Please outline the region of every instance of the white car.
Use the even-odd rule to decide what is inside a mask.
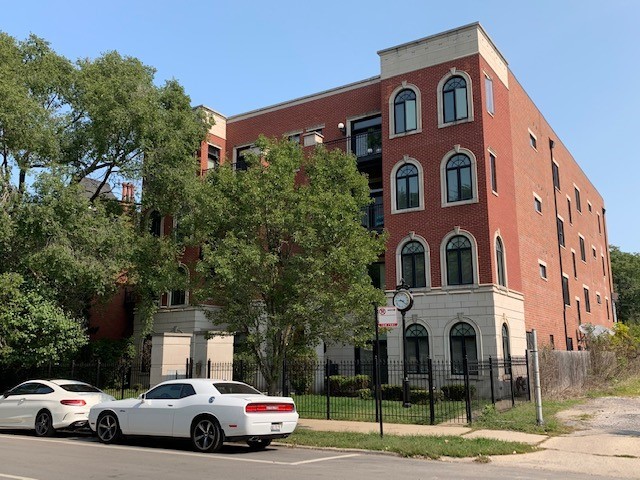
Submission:
[[[0,428],[19,429],[34,429],[37,436],[52,436],[57,429],[75,429],[87,427],[89,411],[90,407],[101,402],[115,400],[112,396],[105,393],[93,386],[79,381],[57,379],[55,380],[31,380],[20,384],[4,393],[0,398]]]
[[[136,399],[128,399],[103,403],[92,407],[89,416],[89,425],[103,443],[112,443],[122,435],[136,435],[191,438],[194,449],[201,452],[217,452],[225,441],[246,441],[250,448],[257,450],[266,448],[274,438],[285,438],[294,431],[299,417],[292,398],[268,396],[241,382],[206,379],[169,380],[161,383]]]

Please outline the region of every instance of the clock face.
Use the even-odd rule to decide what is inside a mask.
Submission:
[[[393,298],[393,303],[397,308],[401,310],[405,310],[409,308],[411,303],[411,297],[409,292],[403,291],[398,291]]]

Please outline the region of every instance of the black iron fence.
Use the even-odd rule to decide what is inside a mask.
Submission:
[[[401,362],[381,362],[380,369],[381,386],[375,386],[376,367],[373,362],[351,361],[291,361],[283,364],[283,372],[277,386],[279,393],[293,396],[301,418],[371,421],[382,421],[392,423],[437,424],[446,423],[470,423],[480,415],[486,406],[493,405],[500,409],[508,409],[520,402],[530,401],[530,389],[528,361],[526,357],[513,357],[508,359],[488,359],[484,361],[464,361],[459,363],[429,359],[422,363],[410,363],[407,367],[410,388],[408,405],[403,400],[402,382],[404,370]],[[13,375],[14,384],[30,378],[65,378],[81,380],[95,385],[118,398],[134,397],[150,388],[150,374],[133,365],[72,362],[64,365],[49,365]],[[263,392],[269,388],[256,364],[251,362],[211,363],[194,368],[193,359],[185,359],[184,371],[173,374],[171,378],[201,377],[238,380],[251,384]],[[4,377],[2,388],[10,388]]]

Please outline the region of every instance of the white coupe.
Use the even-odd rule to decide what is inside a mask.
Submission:
[[[115,399],[110,395],[106,394],[94,386],[79,381],[58,379],[56,380],[33,380],[22,383],[4,393],[0,398],[0,427],[14,429],[34,429],[37,436],[52,436],[57,429],[74,429],[87,427],[89,409],[92,405]]]
[[[264,395],[249,385],[240,382],[208,379],[169,380],[159,384],[136,399],[128,399],[103,403],[92,407],[89,416],[89,425],[103,443],[112,443],[122,435],[136,435],[191,438],[194,449],[201,452],[217,452],[225,441],[246,441],[250,448],[257,450],[266,448],[273,439],[286,437],[293,432],[297,424],[298,416],[293,399],[289,397],[277,397]]]

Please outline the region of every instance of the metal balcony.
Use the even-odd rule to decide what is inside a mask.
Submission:
[[[362,225],[369,230],[374,230],[378,232],[382,232],[384,225],[384,221],[383,204],[373,204],[366,206],[363,210]]]
[[[381,129],[370,129],[369,131],[354,134],[354,135],[335,140],[324,142],[324,145],[329,149],[338,148],[353,153],[356,157],[359,163],[380,159],[382,155],[382,134]]]

